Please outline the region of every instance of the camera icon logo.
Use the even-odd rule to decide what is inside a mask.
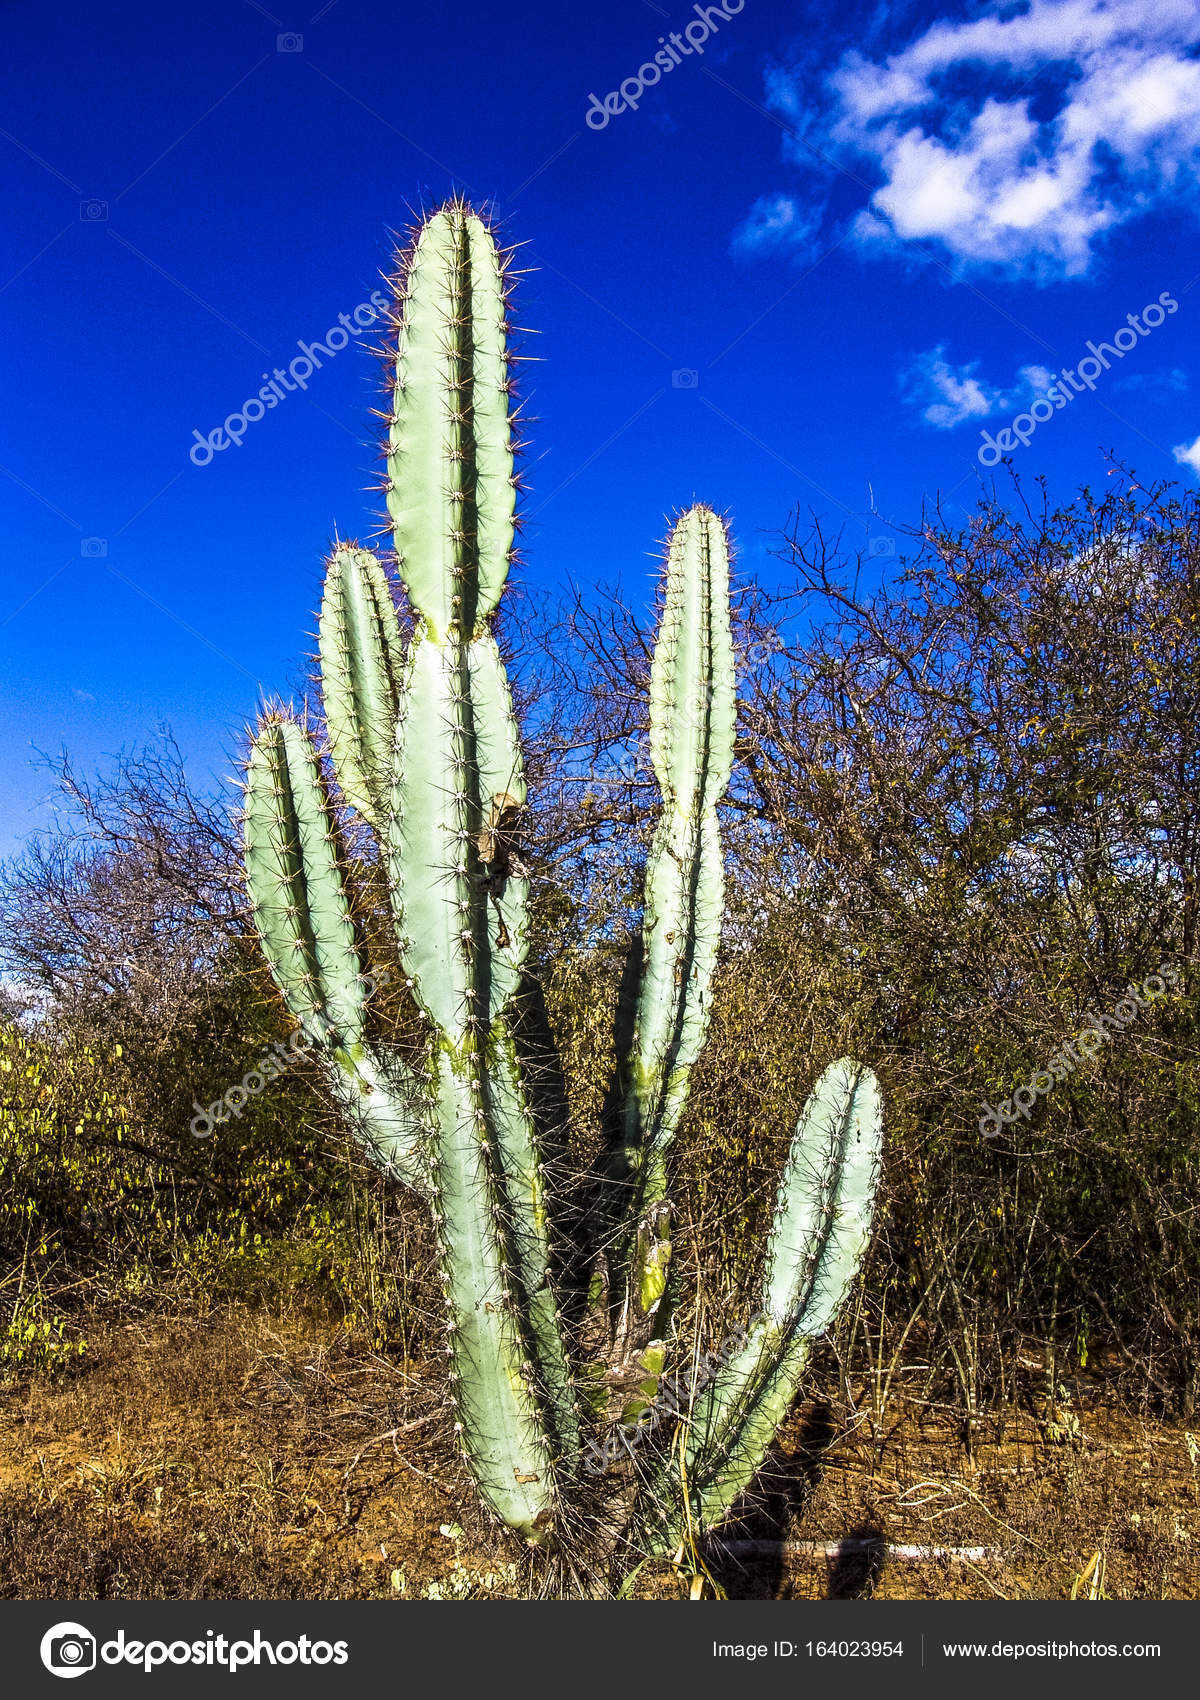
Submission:
[[[81,540],[80,547],[80,553],[83,558],[106,558],[108,553],[108,544],[107,539],[96,537],[89,537]]]
[[[47,1630],[40,1643],[40,1654],[44,1667],[58,1677],[73,1678],[95,1668],[97,1648],[95,1639],[87,1629],[77,1623],[61,1622]]]
[[[696,369],[686,368],[672,370],[672,387],[676,389],[694,389],[698,387],[699,379],[699,374]]]
[[[277,35],[277,53],[301,53],[303,49],[303,35],[299,33],[287,32]]]
[[[871,538],[869,544],[869,554],[871,558],[893,557],[896,552],[895,540],[889,537],[877,535]]]
[[[81,221],[90,222],[107,221],[109,216],[109,207],[106,201],[95,199],[89,199],[80,202],[79,216]]]

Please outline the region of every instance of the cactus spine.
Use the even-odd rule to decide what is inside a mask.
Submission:
[[[331,1093],[371,1158],[429,1202],[440,1246],[450,1375],[464,1455],[486,1504],[531,1543],[566,1528],[585,1442],[552,1261],[546,1184],[512,1024],[528,945],[528,875],[513,842],[526,794],[519,740],[503,660],[491,626],[511,561],[515,498],[506,261],[483,219],[456,199],[426,218],[415,233],[396,282],[395,343],[385,487],[398,569],[416,624],[405,646],[387,568],[371,550],[339,543],[327,566],[319,633],[322,695],[334,792],[307,730],[282,711],[265,715],[248,757],[244,827],[247,890],[263,950],[287,1006],[313,1046]],[[619,1281],[612,1349],[622,1359],[657,1332],[668,1350],[669,1147],[686,1105],[688,1078],[706,1033],[723,904],[723,869],[717,811],[733,762],[736,686],[729,609],[729,553],[724,521],[702,504],[678,518],[667,542],[663,610],[651,675],[649,742],[663,808],[646,863],[642,976],[629,1055],[621,1060],[623,1091],[607,1249]],[[652,1455],[632,1525],[665,1551],[690,1529],[714,1526],[753,1477],[794,1393],[812,1340],[829,1326],[857,1269],[869,1232],[879,1153],[879,1096],[871,1072],[845,1060],[826,1070],[801,1120],[781,1185],[762,1313],[744,1348],[713,1378],[687,1420],[681,1447]],[[421,1054],[379,1036],[341,823],[343,805],[364,819],[376,839],[402,971],[425,1027]]]

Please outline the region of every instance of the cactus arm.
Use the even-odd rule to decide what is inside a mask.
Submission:
[[[491,1030],[486,1078],[490,1115],[496,1131],[496,1145],[509,1212],[509,1242],[525,1300],[526,1318],[532,1353],[540,1375],[549,1424],[561,1454],[576,1454],[581,1443],[575,1390],[562,1336],[557,1299],[550,1279],[550,1242],[548,1201],[532,1119],[524,1096],[514,1043],[506,1021],[500,1017]]]
[[[322,697],[335,772],[345,799],[381,834],[385,833],[390,800],[395,724],[398,709],[402,659],[400,631],[384,566],[373,552],[353,545],[338,545],[327,565],[319,628]]]
[[[427,1146],[430,1120],[428,1083],[399,1062],[394,1055],[367,1045],[362,1055],[348,1060],[317,1053],[330,1094],[340,1106],[356,1139],[379,1168],[430,1203],[433,1195]]]
[[[642,1213],[666,1195],[666,1156],[686,1103],[691,1069],[700,1052],[710,1019],[709,989],[716,964],[723,911],[724,877],[716,811],[710,808],[698,821],[686,821],[675,809],[661,818],[648,864],[645,913],[649,944],[641,999],[645,1019],[639,1021],[638,1044],[643,1050],[629,1103],[627,1126],[643,1129],[641,1200]],[[694,888],[687,892],[684,881],[694,869]]]
[[[728,547],[724,524],[711,509],[696,506],[675,523],[668,541],[666,599],[652,666],[650,701],[650,748],[663,800],[663,812],[648,861],[644,967],[636,1021],[630,1119],[637,1113],[643,1144],[662,1151],[673,1135],[686,1093],[687,1075],[701,1047],[709,1019],[709,993],[723,904],[723,873],[715,810],[731,775],[735,729],[735,671],[729,618]]]
[[[385,1064],[364,1038],[368,992],[338,849],[336,827],[312,743],[296,722],[273,715],[265,720],[253,742],[247,773],[243,826],[246,874],[251,910],[272,975],[319,1061],[331,1091],[348,1114],[355,1134],[387,1170],[425,1197],[430,1191],[423,1143],[425,1121],[422,1085],[393,1058]]]
[[[643,977],[638,999],[624,1113],[625,1160],[631,1175],[624,1249],[618,1261],[629,1269],[622,1331],[627,1345],[652,1316],[665,1290],[670,1254],[669,1219],[662,1205],[666,1190],[666,1155],[685,1106],[690,1072],[702,1046],[710,1018],[710,986],[716,960],[724,901],[723,868],[716,808],[730,777],[734,747],[736,679],[730,626],[728,541],[724,523],[709,507],[694,506],[677,521],[668,538],[664,610],[651,670],[650,747],[664,807],[646,864]]]
[[[451,203],[425,222],[411,248],[400,279],[401,310],[388,461],[388,506],[401,568],[410,599],[439,638],[458,620],[468,635],[496,606],[507,574],[515,508],[509,398],[507,288],[502,262],[485,223],[459,203]]]
[[[711,508],[697,504],[675,523],[668,539],[663,627],[652,661],[650,696],[650,745],[652,762],[661,788],[690,808],[692,795],[703,808],[714,807],[723,795],[732,770],[735,726],[735,669],[729,615],[729,545],[725,524]]]
[[[333,821],[315,752],[306,734],[293,720],[270,716],[255,737],[248,766],[243,822],[247,881],[252,911],[272,972],[291,1011],[312,1040],[334,1051],[361,1047],[365,1010],[362,970]]]
[[[814,1340],[829,1328],[847,1295],[869,1240],[880,1161],[882,1118],[878,1084],[873,1072],[845,1058],[828,1067],[817,1083],[800,1119],[781,1182],[764,1286],[764,1305],[740,1350],[721,1367],[698,1396],[686,1428],[683,1456],[688,1492],[686,1500],[672,1470],[660,1460],[653,1481],[661,1500],[651,1517],[662,1526],[657,1539],[674,1548],[687,1524],[705,1529],[718,1525],[757,1473],[768,1448],[793,1399]]]
[[[803,1333],[813,1340],[826,1333],[844,1302],[869,1243],[882,1144],[882,1106],[878,1080],[872,1071],[844,1057],[828,1067],[817,1081],[801,1116],[782,1178],[768,1260],[764,1302],[777,1325],[784,1326],[794,1317]]]
[[[434,1143],[435,1224],[442,1249],[441,1263],[450,1330],[448,1351],[462,1447],[481,1493],[500,1519],[536,1543],[554,1510],[555,1486],[552,1455],[542,1418],[533,1365],[527,1359],[520,1318],[520,1296],[507,1255],[503,1228],[507,1202],[493,1159],[474,1056],[455,1057],[443,1045],[435,1055],[437,1133]]]

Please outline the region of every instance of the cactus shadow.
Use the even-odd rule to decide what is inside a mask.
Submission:
[[[522,980],[515,1008],[516,1018],[514,1035],[530,1110],[534,1120],[544,1160],[560,1171],[569,1167],[569,1104],[567,1088],[551,1024],[543,985],[536,976],[527,973]]]
[[[552,1208],[554,1273],[561,1290],[565,1313],[577,1325],[586,1293],[586,1246],[584,1234],[587,1203],[575,1176],[570,1147],[570,1114],[566,1082],[553,1032],[543,986],[537,977],[529,973],[523,978],[516,1008],[514,1035],[529,1107],[536,1129]]]
[[[613,1168],[624,1143],[624,1111],[629,1082],[629,1069],[636,1026],[638,998],[644,964],[644,942],[640,934],[632,938],[624,958],[613,1020],[613,1047],[615,1063],[602,1106],[601,1119],[604,1131],[608,1166]]]
[[[790,1456],[773,1446],[752,1489],[723,1530],[720,1543],[713,1544],[708,1567],[730,1599],[778,1598],[791,1563],[782,1544],[795,1533],[821,1482],[823,1455],[842,1433],[828,1400],[817,1400],[805,1412]],[[882,1562],[884,1543],[879,1531],[855,1530],[850,1550],[833,1561],[829,1575],[828,1598],[856,1598],[871,1588]],[[742,1543],[762,1543],[758,1550],[748,1555]],[[874,1559],[875,1535],[878,1539],[878,1560]]]
[[[832,1599],[853,1599],[868,1598],[873,1595],[881,1575],[886,1557],[886,1540],[882,1530],[877,1525],[868,1523],[855,1528],[843,1539],[839,1553],[830,1565],[826,1597]]]
[[[632,939],[624,955],[613,1022],[613,1049],[615,1062],[601,1106],[600,1118],[602,1146],[585,1186],[585,1202],[580,1223],[581,1238],[589,1263],[597,1252],[606,1253],[617,1225],[623,1220],[630,1197],[631,1177],[625,1153],[625,1108],[639,991],[644,959],[643,943],[640,935]]]

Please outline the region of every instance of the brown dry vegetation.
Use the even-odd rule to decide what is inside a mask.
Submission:
[[[179,1316],[93,1326],[87,1364],[65,1376],[33,1378],[0,1393],[0,1596],[10,1598],[423,1598],[433,1587],[447,1597],[528,1597],[540,1588],[537,1566],[511,1539],[464,1513],[472,1498],[451,1443],[437,1368],[380,1356],[363,1337],[312,1311],[277,1316],[232,1305],[204,1319]],[[843,1557],[712,1558],[712,1578],[732,1598],[1065,1598],[1099,1552],[1106,1598],[1195,1598],[1200,1591],[1200,1496],[1185,1427],[1131,1414],[1106,1398],[1104,1376],[1077,1377],[1052,1429],[1035,1389],[1045,1380],[1034,1366],[1021,1405],[984,1422],[967,1457],[954,1414],[914,1395],[893,1394],[875,1422],[869,1387],[852,1387],[849,1411],[828,1357],[817,1369],[761,1485],[761,1506],[726,1537],[861,1543]],[[995,1560],[911,1563],[888,1555],[893,1544],[996,1549]],[[678,1599],[685,1590],[666,1567],[640,1573],[634,1589],[640,1598]]]
[[[438,1385],[386,1361],[332,1320],[312,1315],[276,1316],[235,1307],[218,1314],[126,1322],[93,1329],[87,1365],[67,1377],[35,1378],[0,1395],[0,1569],[5,1597],[121,1598],[202,1597],[278,1598],[395,1596],[390,1573],[399,1564],[421,1583],[451,1570],[457,1543],[439,1533],[468,1500],[445,1438]]]

